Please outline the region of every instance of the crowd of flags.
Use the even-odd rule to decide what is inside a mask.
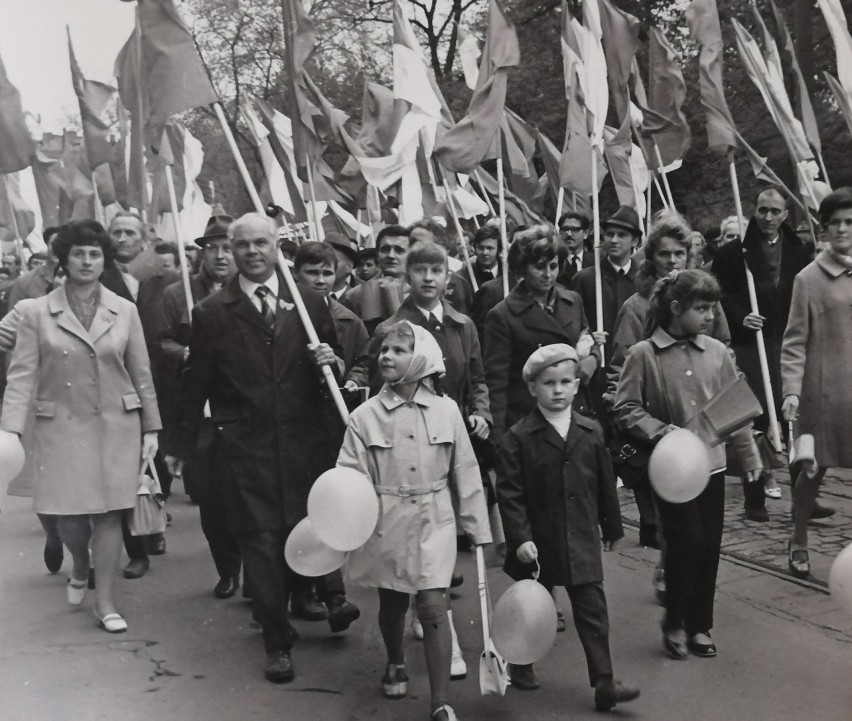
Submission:
[[[560,150],[540,129],[505,106],[511,70],[522,62],[517,33],[497,0],[489,0],[483,52],[473,36],[462,37],[459,53],[471,96],[465,116],[455,122],[400,1],[393,2],[393,88],[367,79],[360,122],[353,121],[326,98],[306,67],[317,39],[317,27],[299,0],[282,1],[289,114],[244,93],[238,112],[262,164],[261,195],[283,209],[289,225],[308,224],[311,236],[322,238],[323,216],[331,216],[339,229],[358,239],[367,238],[391,197],[401,223],[450,208],[457,217],[473,219],[495,212],[498,197],[518,223],[540,220],[546,194],[551,193],[558,206],[593,208],[604,177],[609,173],[620,203],[634,206],[645,219],[652,191],[663,205],[674,205],[667,175],[679,168],[694,136],[683,111],[687,85],[676,52],[660,28],[647,29],[647,74],[639,70],[640,21],[608,0],[583,0],[581,17],[574,17],[563,0],[561,43],[567,107],[564,143]],[[209,209],[197,182],[203,161],[202,147],[176,116],[186,110],[221,103],[193,39],[172,0],[138,0],[135,27],[115,62],[116,87],[87,79],[77,64],[69,30],[69,57],[74,88],[79,104],[83,143],[66,142],[60,159],[49,159],[33,140],[19,94],[0,65],[0,240],[24,239],[43,227],[82,217],[106,218],[106,207],[138,209],[154,221],[177,212],[188,236],[199,230]],[[780,9],[770,0],[772,31],[753,5],[757,39],[734,17],[730,34],[745,70],[783,139],[797,173],[795,188],[787,188],[736,127],[724,96],[723,33],[715,0],[692,0],[685,13],[690,36],[699,46],[699,83],[709,148],[728,159],[741,152],[759,178],[779,186],[795,203],[815,208],[829,186],[815,114],[792,39]],[[837,51],[837,77],[824,73],[839,110],[852,132],[852,42],[840,0],[817,0]],[[177,208],[165,188],[166,166],[175,181]],[[797,88],[797,104],[787,95],[788,80]],[[346,162],[328,162],[331,150]]]

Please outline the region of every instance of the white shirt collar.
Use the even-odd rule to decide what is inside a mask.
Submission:
[[[770,247],[773,247],[778,240],[780,235],[776,235],[773,239],[769,240],[766,241]]]
[[[629,274],[631,267],[632,263],[632,259],[628,259],[626,264],[622,266],[619,266],[612,262],[608,256],[607,260],[616,272],[623,270],[625,274]]]
[[[243,291],[254,304],[257,300],[257,298],[254,293],[260,285],[266,286],[271,292],[274,298],[277,298],[279,286],[277,274],[273,273],[263,284],[257,283],[248,279],[240,273],[239,278],[239,283],[240,287]]]
[[[439,322],[443,322],[444,309],[442,303],[439,302],[431,311],[423,308],[419,306],[416,306],[428,321],[430,313],[434,315]]]

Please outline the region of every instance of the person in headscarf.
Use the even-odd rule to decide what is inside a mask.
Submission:
[[[450,677],[451,642],[448,618],[448,591],[456,559],[456,511],[462,527],[477,546],[492,542],[480,473],[463,418],[456,403],[440,391],[440,377],[445,371],[441,349],[429,331],[404,320],[387,329],[379,356],[379,369],[385,383],[378,394],[352,412],[336,465],[355,469],[369,477],[379,498],[380,510],[377,528],[364,546],[349,555],[346,571],[347,583],[378,588],[380,603],[378,621],[387,652],[387,668],[381,683],[386,698],[405,697],[408,683],[403,648],[405,621],[411,594],[415,595],[416,610],[424,630],[424,646],[431,693],[431,720],[455,721],[457,717],[447,700]]]

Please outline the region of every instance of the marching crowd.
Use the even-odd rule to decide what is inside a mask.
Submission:
[[[77,606],[93,588],[95,620],[109,633],[128,629],[113,598],[123,547],[128,557],[123,577],[138,580],[149,570],[149,556],[166,552],[165,535],[133,536],[129,522],[139,483],[140,459],[151,458],[166,497],[176,476],[195,504],[219,579],[212,593],[221,600],[243,591],[262,630],[268,681],[285,684],[295,676],[291,650],[299,637],[288,616],[327,621],[332,632],[344,632],[361,614],[346,596],[346,584],[378,588],[380,630],[388,655],[381,688],[389,699],[407,694],[404,639],[407,616],[426,653],[433,720],[453,721],[449,680],[467,673],[454,628],[449,589],[462,581],[454,569],[457,549],[494,543],[512,579],[535,578],[550,591],[565,586],[586,658],[597,711],[637,698],[639,689],[617,680],[613,671],[601,556],[623,537],[616,479],[633,491],[640,514],[640,544],[661,550],[654,581],[663,610],[662,646],[673,659],[715,656],[713,606],[724,518],[724,471],[742,477],[746,518],[767,521],[766,498],[780,498],[768,412],[719,439],[699,419],[704,406],[743,378],[766,406],[759,336],[765,349],[772,397],[787,444],[806,434],[814,437],[814,464],[794,464],[790,572],[808,576],[807,521],[834,513],[816,499],[826,469],[852,467],[844,421],[852,410],[852,382],[846,361],[852,350],[852,189],[832,192],[820,204],[818,242],[790,227],[785,198],[772,188],[758,194],[751,219],[725,218],[714,237],[696,236],[685,218],[671,209],[658,212],[644,237],[636,211],[624,205],[602,222],[598,279],[588,216],[579,210],[565,212],[556,224],[513,228],[504,268],[500,227],[488,221],[471,236],[471,267],[455,259],[457,242],[436,219],[381,228],[371,249],[361,249],[344,235],[328,232],[323,242],[282,242],[277,220],[260,214],[214,215],[192,249],[189,309],[176,246],[156,239],[138,215],[120,211],[106,229],[94,221],[75,221],[43,232],[49,251],[16,279],[15,259],[3,258],[1,348],[8,356],[0,429],[19,434],[27,461],[8,493],[30,496],[46,535],[43,560],[52,573],[60,572],[66,549],[72,560],[65,596]],[[371,479],[381,508],[377,528],[363,547],[349,554],[345,569],[312,579],[288,568],[283,551],[289,532],[306,516],[307,496],[316,477],[335,465],[359,470]],[[702,493],[687,503],[671,503],[655,493],[647,473],[649,451],[668,432],[689,428],[709,445],[712,475]],[[311,343],[277,258],[284,251],[319,342]],[[352,413],[345,426],[323,380],[322,367],[329,367]],[[508,665],[514,688],[539,688],[533,665]]]

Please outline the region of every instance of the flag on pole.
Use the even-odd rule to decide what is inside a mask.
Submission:
[[[19,172],[14,172],[5,175],[0,181],[0,240],[7,241],[14,241],[19,238],[25,240],[35,228],[35,215],[33,210],[24,199],[21,190]]]
[[[613,102],[619,122],[623,123],[625,118],[629,113],[629,81],[633,62],[639,46],[639,38],[640,22],[636,17],[612,5],[609,0],[598,0],[600,25],[602,31],[603,47]]]
[[[699,64],[699,78],[701,103],[705,110],[708,145],[712,151],[724,156],[737,145],[733,120],[725,99],[722,75],[723,65],[723,43],[720,23],[715,0],[693,0],[686,10],[686,17],[691,37],[700,45]]]
[[[783,15],[774,1],[770,0],[770,6],[776,22],[777,27],[781,37],[785,52],[795,75],[798,89],[799,103],[799,115],[808,141],[818,155],[822,152],[817,122],[808,90],[798,59],[797,53],[791,36]]]
[[[804,210],[803,206],[797,195],[793,193],[767,164],[767,158],[760,155],[748,144],[734,127],[733,132],[739,146],[745,153],[754,174],[757,178],[780,189],[797,205]]]
[[[137,17],[133,32],[119,53],[116,62],[115,70],[120,100],[117,106],[117,112],[122,143],[127,150],[127,186],[126,201],[129,206],[145,213],[149,203],[147,174],[145,152],[145,125],[148,114],[147,96],[143,86],[142,67],[142,49],[141,30],[137,11]]]
[[[433,152],[445,169],[457,172],[469,173],[478,167],[491,147],[503,116],[506,94],[509,68],[519,65],[520,51],[517,35],[514,28],[505,17],[497,1],[490,0],[487,35],[476,86],[465,117],[456,125],[439,136]]]
[[[817,0],[835,45],[837,72],[840,85],[848,96],[852,99],[852,37],[849,32],[845,15],[839,0]]]
[[[35,145],[26,124],[19,93],[16,87],[10,82],[1,57],[0,59],[0,174],[6,174],[21,170],[31,165],[35,152]]]
[[[106,112],[116,93],[116,88],[103,83],[86,79],[76,59],[71,38],[70,29],[66,28],[67,32],[69,57],[73,87],[79,104],[83,134],[89,166],[93,170],[103,163],[111,163],[114,156],[114,147],[109,141],[108,136],[111,124],[107,116]]]
[[[65,182],[61,162],[57,159],[48,158],[41,150],[37,149],[34,157],[32,166],[38,200],[41,211],[44,227],[54,227],[59,225],[59,213],[60,195]]]

